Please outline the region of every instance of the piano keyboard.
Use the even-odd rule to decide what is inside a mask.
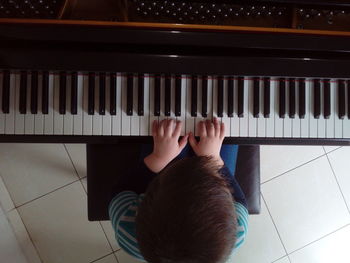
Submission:
[[[88,135],[151,136],[151,125],[154,120],[172,118],[183,121],[181,136],[191,131],[198,136],[196,128],[199,121],[216,117],[225,123],[226,137],[308,138],[350,138],[350,81],[342,79],[326,79],[270,77],[206,76],[105,73],[60,72],[14,71],[3,70],[0,74],[0,134],[37,135]]]

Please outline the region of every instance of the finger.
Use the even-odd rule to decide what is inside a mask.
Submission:
[[[168,119],[166,123],[165,134],[167,137],[171,137],[173,132],[173,119]]]
[[[207,135],[210,137],[214,137],[215,135],[215,131],[213,123],[209,120],[206,121]]]
[[[158,124],[158,120],[154,120],[152,126],[152,136],[155,137],[157,136]]]
[[[225,126],[223,122],[221,124],[220,135],[220,139],[223,139],[225,136]]]
[[[207,131],[205,126],[205,122],[204,121],[200,121],[198,125],[199,127],[199,136],[202,137],[206,137],[207,135]]]
[[[189,134],[189,142],[193,150],[195,150],[197,146],[197,142],[192,132]]]
[[[176,123],[176,125],[173,135],[173,137],[179,137],[181,132],[182,127],[182,123],[179,119]]]
[[[186,145],[188,141],[188,137],[189,137],[187,133],[186,135],[182,137],[183,138],[179,141],[179,145],[180,153]]]
[[[164,136],[164,128],[166,119],[165,119],[163,120],[162,120],[158,126],[158,136]]]
[[[214,118],[214,124],[215,132],[215,136],[219,136],[220,134],[220,124],[217,118]]]

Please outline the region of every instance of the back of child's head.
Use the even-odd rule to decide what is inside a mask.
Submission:
[[[219,168],[210,157],[199,157],[195,156],[174,162],[164,169],[153,181],[148,188],[144,199],[139,208],[136,221],[137,238],[140,250],[146,261],[153,263],[210,263],[225,262],[232,250],[236,240],[236,216],[231,192],[226,181],[218,172]]]

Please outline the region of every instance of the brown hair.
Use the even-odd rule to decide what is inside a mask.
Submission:
[[[149,262],[156,263],[208,263],[224,262],[232,250],[236,240],[236,215],[233,203],[233,198],[226,181],[218,172],[219,168],[210,157],[199,157],[195,156],[174,162],[167,167],[152,181],[147,190],[144,199],[139,208],[136,220],[136,228],[138,244],[143,257]]]

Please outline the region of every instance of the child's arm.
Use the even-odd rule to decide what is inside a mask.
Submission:
[[[180,136],[182,124],[180,120],[176,122],[172,119],[165,119],[159,123],[155,120],[152,127],[152,132],[154,143],[154,148],[151,154],[144,158],[144,162],[147,167],[154,173],[158,173],[180,153],[186,145],[188,138],[188,133],[178,142]]]

